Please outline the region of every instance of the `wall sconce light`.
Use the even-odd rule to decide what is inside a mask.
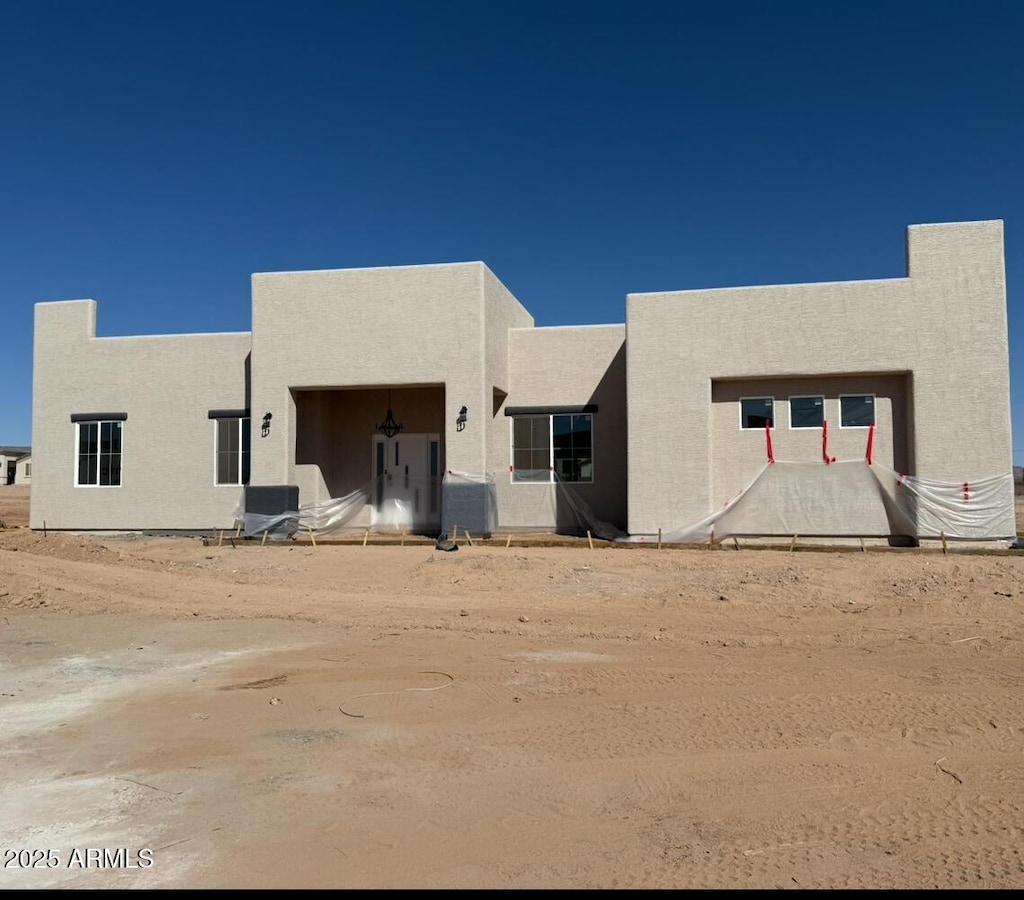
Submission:
[[[464,404],[460,409],[456,424],[458,432],[464,431],[467,421],[467,408]]]
[[[267,411],[262,420],[261,436],[265,438],[269,435],[270,429],[270,422],[272,418],[272,414]]]

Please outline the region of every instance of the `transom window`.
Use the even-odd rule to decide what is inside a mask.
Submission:
[[[841,427],[868,427],[875,424],[875,399],[873,395],[840,395],[840,409]]]
[[[77,486],[121,486],[122,421],[91,421],[77,423]]]
[[[593,482],[593,418],[591,414],[546,414],[540,415],[515,416],[512,420],[512,453],[513,457],[512,480],[516,482],[550,482],[556,479],[567,482],[584,483]]]
[[[741,424],[742,429],[763,429],[767,426],[774,428],[774,399],[770,397],[759,397],[757,398],[740,398]]]
[[[795,429],[804,428],[822,428],[824,421],[824,396],[794,396],[789,398],[790,416],[790,427]]]
[[[216,485],[242,485],[250,483],[250,417],[241,418],[221,418],[216,420]]]

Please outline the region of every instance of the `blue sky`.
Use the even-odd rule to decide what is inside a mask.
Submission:
[[[120,2],[6,2],[0,8],[0,353],[3,363],[0,444],[30,443],[32,315],[37,301],[90,297],[99,301],[99,335],[249,330],[251,272],[484,259],[543,325],[623,321],[626,292],[902,276],[907,224],[1000,218],[1005,224],[1016,463],[1024,463],[1024,346],[1016,339],[1024,314],[1024,116],[1022,112],[1024,3],[554,2]]]

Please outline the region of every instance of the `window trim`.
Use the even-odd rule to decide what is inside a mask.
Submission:
[[[242,487],[251,482],[251,416],[247,415],[241,416],[216,416],[210,415],[209,418],[213,423],[213,486],[218,487]],[[231,421],[240,423],[244,419],[248,419],[250,423],[250,477],[249,481],[241,481],[242,473],[242,439],[241,430],[239,430],[239,441],[237,482],[222,482],[218,481],[219,463],[219,429],[221,421]]]
[[[858,393],[838,394],[839,408],[839,425],[840,429],[863,430],[872,427],[872,425],[877,425],[877,394],[866,392],[860,392]],[[871,397],[873,417],[872,423],[865,425],[843,425],[842,403],[843,398],[856,398]]]
[[[89,417],[71,416],[75,427],[73,453],[73,475],[75,488],[92,489],[118,489],[124,486],[124,470],[123,465],[125,434],[124,422],[127,418],[99,419],[92,413]],[[120,426],[121,436],[119,456],[121,463],[119,467],[119,482],[115,484],[104,485],[99,483],[99,449],[101,438],[100,430],[103,424],[116,424]],[[80,429],[82,425],[97,425],[97,484],[87,483],[83,484],[79,482],[80,453]],[[111,414],[117,416],[124,414]]]
[[[506,407],[504,413],[506,417],[577,414],[590,414],[598,412],[598,405],[591,403],[580,405],[512,406]]]
[[[772,413],[770,430],[774,431],[777,429],[775,411],[776,396],[772,395],[753,395],[749,396],[742,396],[737,399],[737,406],[740,431],[744,432],[748,431],[762,433],[764,430],[764,426],[748,427],[744,427],[743,400],[762,400],[769,399],[772,403]]]
[[[812,395],[792,395],[788,397],[787,402],[789,409],[789,430],[820,430],[827,421],[826,408],[826,399],[824,395],[818,394]],[[793,412],[792,401],[796,399],[821,399],[822,423],[820,424],[811,426],[805,425],[793,425]]]
[[[563,483],[575,485],[591,485],[597,482],[595,445],[596,415],[590,411],[583,412],[584,407],[546,407],[546,409],[568,409],[572,412],[552,412],[546,413],[533,411],[529,412],[525,411],[541,409],[540,407],[518,407],[525,412],[514,415],[509,415],[509,476],[510,484],[519,485],[551,485],[557,483],[555,478],[553,418],[557,415],[589,416],[591,420],[591,465],[592,473],[590,481],[567,481]],[[517,480],[515,476],[515,440],[514,436],[515,422],[517,418],[532,418],[542,415],[548,419],[548,438],[549,442],[548,467],[548,478],[544,480]],[[596,410],[596,405],[591,408]]]

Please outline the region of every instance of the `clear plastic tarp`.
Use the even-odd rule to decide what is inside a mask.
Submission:
[[[866,459],[833,463],[776,461],[767,464],[744,489],[721,509],[692,524],[662,530],[661,540],[667,543],[698,544],[734,536],[871,537],[946,538],[952,540],[1015,540],[1016,534],[1012,473],[965,482],[942,482],[900,474]],[[246,535],[282,540],[298,534],[328,535],[348,529],[438,534],[454,528],[484,535],[502,528],[493,476],[447,472],[444,477],[418,480],[386,473],[343,496],[271,516],[236,511],[236,521],[241,521]],[[559,522],[550,530],[584,532],[606,541],[651,541],[653,535],[629,535],[611,523],[598,519],[576,489],[556,477],[549,489],[538,493],[537,522]]]
[[[778,461],[767,464],[745,489],[721,509],[694,524],[662,532],[661,539],[668,543],[702,543],[734,536],[875,537],[947,538],[953,540],[991,540],[1016,539],[1012,473],[971,482],[939,482],[899,474],[866,459],[831,463]],[[652,536],[631,536],[627,540],[652,540]]]

